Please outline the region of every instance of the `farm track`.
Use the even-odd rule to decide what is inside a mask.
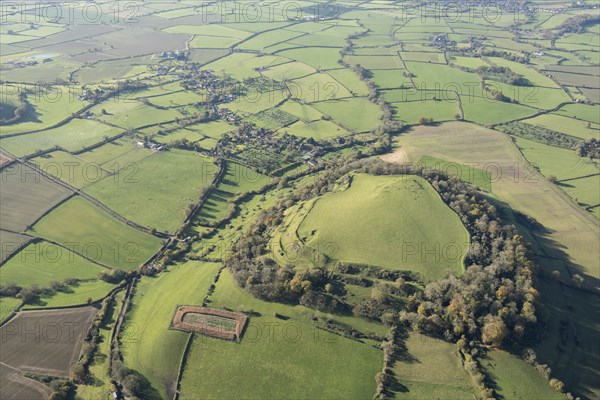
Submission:
[[[11,155],[1,148],[0,151],[15,158],[16,161],[33,169],[38,173],[53,182],[67,189],[73,193],[80,196],[101,209],[116,219],[140,231],[162,238],[169,238],[170,236],[163,232],[156,232],[154,235],[151,230],[136,223],[122,216],[111,209],[98,200],[79,189],[74,187],[69,184],[58,179],[47,173],[33,163],[21,158]]]

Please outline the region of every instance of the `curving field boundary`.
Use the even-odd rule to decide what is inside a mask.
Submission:
[[[218,338],[235,341],[240,339],[248,318],[243,314],[222,310],[199,306],[179,306],[176,311],[172,323],[173,328],[189,332],[199,333]],[[235,328],[231,330],[225,327],[204,323],[193,323],[185,322],[184,318],[186,314],[197,314],[218,317],[235,322]]]

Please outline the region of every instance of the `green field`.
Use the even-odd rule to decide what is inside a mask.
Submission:
[[[300,78],[296,79],[288,83],[287,86],[291,93],[293,98],[301,100],[309,103],[342,98],[350,97],[352,93],[342,85],[326,73],[316,73]]]
[[[355,175],[349,189],[325,196],[317,201],[298,229],[299,238],[311,248],[325,248],[332,243],[337,251],[329,257],[345,261],[419,272],[428,279],[435,279],[444,276],[448,270],[459,276],[463,270],[463,257],[468,248],[469,236],[456,214],[445,205],[428,182],[413,176],[383,176]],[[430,254],[425,249],[434,249]]]
[[[519,149],[527,160],[536,166],[542,174],[547,177],[555,176],[558,180],[557,185],[579,203],[589,206],[594,206],[600,203],[600,194],[598,190],[600,183],[600,167],[589,159],[580,157],[572,150],[564,149],[539,143],[521,138],[515,137],[514,139]],[[600,212],[600,209],[596,209],[594,213]]]
[[[137,230],[116,220],[87,201],[79,197],[74,197],[58,207],[42,219],[32,228],[31,233],[67,245],[73,246],[74,250],[87,253],[89,257],[108,266],[121,268],[127,270],[132,270],[148,260],[161,245],[159,239]]]
[[[434,122],[454,120],[456,115],[459,111],[457,102],[452,100],[427,100],[423,101],[418,100],[414,101],[411,101],[395,103],[390,104],[395,113],[394,119],[401,121],[408,124],[418,124],[421,118],[432,118]]]
[[[397,56],[379,56],[375,55],[369,56],[359,56],[351,55],[345,57],[345,61],[352,65],[360,65],[365,68],[370,69],[394,69],[401,68],[402,64],[401,59]]]
[[[88,384],[78,385],[77,390],[77,395],[85,399],[103,399],[109,396],[111,384],[108,372],[108,364],[110,356],[110,341],[111,335],[116,319],[117,313],[120,311],[125,293],[123,290],[115,294],[115,305],[109,309],[110,314],[112,318],[108,318],[109,322],[104,326],[100,328],[99,336],[100,338],[97,351],[91,364],[89,370],[93,377],[93,381]]]
[[[211,307],[226,307],[236,310],[253,310],[261,315],[251,315],[241,344],[195,335],[185,366],[181,384],[181,399],[214,398],[344,398],[348,399],[371,398],[375,389],[374,375],[381,369],[382,353],[366,343],[361,343],[317,329],[310,320],[313,311],[300,306],[291,306],[261,301],[242,291],[235,283],[230,273],[225,269],[211,298]],[[275,312],[291,317],[286,321],[275,318]]]
[[[124,99],[112,101],[104,102],[92,108],[92,111],[100,121],[112,123],[124,129],[130,129],[153,124],[157,124],[175,120],[183,115],[176,109],[171,108],[167,109],[159,109],[125,97]],[[106,115],[101,111],[106,110]],[[143,91],[139,94],[145,94]]]
[[[336,69],[332,70],[329,70],[326,72],[356,96],[366,96],[368,93],[368,88],[365,82],[359,79],[358,75],[355,72],[348,69]]]
[[[201,133],[207,137],[218,139],[220,139],[224,133],[235,129],[235,127],[224,121],[217,120],[191,126],[193,129],[197,129]]]
[[[287,101],[279,108],[299,118],[303,121],[307,122],[319,120],[321,118],[322,114],[310,105],[305,104],[295,101]]]
[[[2,127],[1,136],[5,135],[36,130],[46,129],[68,118],[73,113],[84,107],[85,103],[79,101],[76,95],[78,93],[77,88],[62,86],[55,86],[45,89],[35,85],[22,85],[21,87],[30,93],[27,97],[28,102],[32,104],[34,110],[23,121],[12,125]],[[11,92],[10,85],[3,85],[3,88]],[[4,146],[4,139],[1,144]]]
[[[365,98],[346,98],[344,99],[326,101],[312,104],[314,107],[325,115],[329,116],[341,125],[350,130],[356,132],[366,132],[370,131],[378,126],[380,122],[381,110],[377,105],[369,101]]]
[[[290,62],[286,63],[280,64],[271,67],[261,73],[264,75],[272,79],[281,81],[294,79],[305,76],[309,75],[316,72],[314,68],[308,65],[298,62]]]
[[[114,173],[124,168],[133,171],[131,164],[136,163],[142,159],[154,153],[152,150],[135,145],[134,139],[126,138],[122,138],[103,145],[78,155],[80,159],[85,160],[84,165],[87,163],[100,165],[103,168]]]
[[[398,88],[402,87],[407,88],[412,88],[412,84],[409,78],[403,75],[404,70],[400,69],[395,69],[393,70],[373,70],[371,71],[373,75],[372,80],[378,87],[383,89],[388,88]]]
[[[460,356],[456,345],[440,340],[414,333],[406,341],[406,356],[394,364],[393,371],[395,376],[404,389],[394,390],[395,399],[416,399],[420,400],[431,399],[443,399],[456,400],[469,399],[474,396],[475,390],[472,385],[470,377],[461,364]]]
[[[105,177],[110,171],[103,168],[98,164],[89,162],[81,158],[64,151],[56,151],[33,159],[32,161],[44,172],[76,188],[81,188],[94,183]]]
[[[213,191],[203,205],[198,216],[200,220],[214,221],[224,217],[229,209],[229,202],[241,194],[257,189],[270,182],[267,176],[258,173],[243,165],[232,162],[228,162],[226,172],[222,180]]]
[[[597,219],[581,210],[557,187],[528,167],[528,161],[523,158],[506,134],[467,123],[453,122],[437,127],[421,126],[398,138],[397,143],[407,161],[417,162],[422,156],[427,155],[461,164],[467,163],[492,173],[493,190],[494,196],[517,210],[521,210],[534,218],[547,229],[542,243],[548,243],[543,247],[549,257],[555,257],[565,261],[572,268],[594,277],[598,277],[597,259],[594,255],[599,251],[597,236]],[[562,243],[559,250],[549,243]],[[542,268],[546,263],[540,263]]]
[[[189,262],[173,268],[155,278],[144,278],[137,284],[130,311],[127,316],[121,338],[123,355],[126,365],[142,374],[149,380],[151,387],[145,388],[146,399],[163,398],[171,398],[176,384],[177,373],[184,348],[189,334],[181,331],[169,329],[176,307],[183,304],[200,304],[215,276],[220,265],[207,263]]]
[[[5,319],[9,317],[11,313],[17,309],[21,304],[21,300],[15,298],[9,297],[0,297],[0,323],[2,323]]]
[[[573,104],[567,104],[560,108],[556,113],[570,117],[576,118],[588,121],[593,123],[600,124],[600,105]]]
[[[540,126],[585,140],[595,137],[596,139],[600,139],[600,125],[597,123],[589,122],[560,115],[550,114],[544,114],[522,121],[535,126]]]
[[[147,0],[133,4],[81,3],[55,21],[40,21],[36,4],[9,4],[0,13],[0,293],[0,323],[24,304],[8,284],[17,284],[35,296],[14,319],[56,323],[75,318],[81,335],[75,343],[1,343],[0,399],[49,398],[50,386],[21,376],[24,371],[67,377],[72,364],[83,356],[80,344],[99,306],[69,308],[100,300],[117,287],[98,276],[117,268],[132,274],[131,290],[119,289],[102,325],[88,376],[73,397],[83,400],[111,400],[114,386],[123,386],[125,398],[145,400],[249,399],[328,400],[388,399],[415,400],[553,400],[572,396],[551,390],[546,378],[518,356],[523,346],[533,346],[539,363],[547,364],[576,399],[599,399],[600,160],[577,156],[600,140],[600,29],[597,6],[584,1],[543,0],[517,18],[509,2],[496,11],[479,2],[458,18],[457,8],[441,19],[436,4],[385,0],[321,2],[307,1],[257,3]],[[173,329],[171,322],[178,305],[203,305],[247,314],[247,327],[236,342]],[[472,184],[479,195],[449,194],[446,205],[435,188],[452,184],[419,177],[433,168]],[[489,313],[503,318],[510,332],[500,347],[481,345]],[[495,396],[486,396],[457,344],[459,327]],[[529,325],[525,301],[534,303],[539,326]],[[488,210],[463,208],[480,197],[490,202]],[[484,271],[465,272],[465,260],[477,259]],[[386,175],[411,165],[424,173]],[[513,223],[524,243],[509,230],[495,228]],[[392,344],[394,360],[384,360],[384,348]],[[526,259],[509,260],[526,247]],[[405,333],[389,328],[407,322]],[[231,329],[231,321],[208,321]],[[34,162],[46,175],[23,165]],[[517,325],[527,324],[523,342]],[[380,383],[382,369],[393,378]],[[382,340],[393,332],[395,344]],[[572,138],[554,137],[548,129]]]
[[[494,64],[501,66],[510,68],[514,72],[523,76],[535,85],[543,87],[549,87],[554,88],[558,87],[556,83],[551,79],[531,68],[526,65],[496,57],[490,57],[489,60]]]
[[[290,31],[283,29],[277,29],[279,30],[265,32],[251,38],[236,46],[236,48],[246,50],[256,50],[269,52],[268,47],[303,35],[303,33]]]
[[[408,70],[415,75],[414,81],[420,89],[427,89],[432,90],[437,85],[443,87],[448,84],[457,84],[461,87],[466,88],[460,83],[469,82],[479,82],[479,78],[478,75],[445,65],[429,63],[423,63],[407,61],[406,64]]]
[[[459,66],[472,69],[476,69],[482,66],[488,66],[490,65],[480,58],[457,56],[452,56],[449,61]]]
[[[487,374],[489,374],[496,385],[496,390],[504,399],[511,400],[541,399],[554,400],[564,399],[564,395],[552,390],[544,377],[530,365],[517,357],[504,351],[497,350],[493,350],[488,353],[487,357],[482,360],[482,365]]]
[[[41,297],[37,303],[33,306],[38,307],[58,307],[73,306],[87,304],[89,299],[93,301],[97,301],[107,296],[110,291],[115,288],[115,285],[99,280],[98,280],[80,282],[74,286],[70,286],[64,291],[60,291],[49,297]],[[29,307],[23,307],[26,309]]]
[[[201,103],[205,103],[205,97],[203,93],[199,93],[192,91],[187,91],[178,91],[166,94],[159,95],[146,98],[151,105],[162,107],[175,107],[192,104]]]
[[[513,138],[527,160],[537,166],[545,177],[552,175],[556,176],[558,180],[571,179],[600,173],[599,167],[587,158],[579,157],[574,150],[565,149],[536,142],[518,137]]]
[[[59,146],[71,151],[77,151],[83,148],[102,141],[106,137],[110,137],[120,134],[122,130],[91,120],[75,119],[61,127],[48,130],[42,132],[2,139],[2,146],[8,151],[16,155],[21,156],[34,153],[39,150],[46,150]]]
[[[325,70],[339,68],[338,61],[340,57],[338,52],[329,48],[311,47],[305,47],[296,49],[284,50],[277,53],[277,55],[299,61],[309,65],[317,69]]]
[[[317,121],[305,123],[306,122],[299,121],[287,127],[282,128],[279,132],[286,132],[292,135],[303,137],[318,139],[326,139],[335,137],[348,135],[350,133],[341,127],[330,121],[324,120],[317,120]]]
[[[52,281],[61,282],[68,278],[83,279],[92,279],[97,277],[99,273],[107,270],[66,249],[47,242],[30,243],[22,250],[7,261],[0,270],[0,280],[2,285],[15,284],[24,287],[35,285],[46,287]]]
[[[471,165],[462,164],[446,161],[435,157],[427,156],[423,156],[418,160],[417,164],[442,171],[449,175],[453,175],[457,176],[463,181],[471,183],[476,186],[489,192],[492,192],[491,172],[482,170]]]
[[[462,105],[464,112],[464,119],[482,124],[497,124],[523,118],[534,114],[538,111],[532,108],[517,104],[490,100],[484,100],[480,98],[470,98],[466,100],[463,98]]]
[[[184,210],[190,204],[198,202],[201,190],[210,184],[219,169],[207,157],[188,151],[173,149],[168,151],[161,151],[134,164],[134,168],[128,170],[126,174],[120,174],[106,178],[86,188],[86,192],[99,200],[120,214],[144,226],[174,233],[184,218]]]

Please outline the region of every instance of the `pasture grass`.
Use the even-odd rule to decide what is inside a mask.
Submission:
[[[394,119],[401,121],[407,124],[418,124],[421,117],[432,118],[434,122],[454,120],[456,115],[459,111],[457,102],[449,100],[415,100],[417,101],[412,101],[393,103],[391,105],[392,110],[395,112]]]
[[[527,66],[523,64],[508,60],[498,57],[489,57],[488,59],[491,63],[502,67],[506,67],[517,74],[521,75],[527,79],[533,84],[537,86],[552,88],[560,88],[553,80],[547,77],[534,69]]]
[[[570,179],[600,173],[597,166],[587,158],[579,157],[574,150],[565,149],[548,145],[518,137],[514,137],[516,144],[527,160],[536,166],[544,176],[548,177],[552,175],[556,176],[559,180]]]
[[[75,119],[60,127],[41,132],[8,138],[2,139],[2,146],[8,151],[18,156],[22,156],[34,153],[40,150],[46,150],[58,146],[62,147],[70,151],[76,151],[102,141],[106,137],[112,137],[122,132],[122,130],[91,120],[81,119]]]
[[[332,100],[315,103],[312,105],[325,115],[329,116],[335,121],[344,127],[354,132],[367,132],[377,127],[380,123],[380,118],[382,112],[378,105],[371,102],[365,98],[353,97],[336,100]]]
[[[110,342],[111,336],[116,320],[117,314],[120,310],[122,306],[125,294],[123,290],[114,295],[114,304],[109,310],[107,320],[110,321],[99,329],[99,342],[96,353],[89,367],[89,371],[93,377],[93,383],[85,384],[81,384],[77,386],[77,395],[85,399],[89,398],[98,399],[106,399],[110,394],[111,384],[108,372],[108,361],[110,357]]]
[[[406,61],[415,61],[429,63],[434,63],[445,64],[445,59],[443,54],[435,52],[403,52],[399,55]]]
[[[448,399],[459,400],[473,398],[475,390],[472,385],[470,377],[461,365],[459,352],[456,345],[440,340],[418,334],[413,332],[406,341],[406,349],[407,355],[394,363],[393,372],[399,383],[406,387],[406,391],[394,390],[395,399]]]
[[[360,65],[367,69],[397,69],[402,68],[402,64],[401,59],[397,56],[376,56],[378,55],[364,56],[349,55],[345,57],[345,61],[353,65]]]
[[[343,69],[336,69],[327,71],[328,74],[332,76],[335,80],[341,84],[347,89],[355,96],[364,96],[368,95],[368,88],[365,82],[359,79],[358,75],[353,71],[345,68]]]
[[[126,175],[114,177],[112,179],[123,179],[135,173],[135,165],[144,158],[154,154],[153,150],[141,147],[133,143],[133,140],[129,138],[123,138],[98,147],[84,153],[77,155],[87,162],[99,164],[103,168],[115,174],[120,172]]]
[[[149,380],[152,387],[146,388],[146,399],[171,397],[175,389],[177,373],[184,348],[189,334],[169,328],[177,306],[187,304],[200,305],[221,265],[216,263],[204,263],[192,261],[169,268],[167,273],[162,273],[155,277],[146,277],[138,282],[133,296],[130,310],[125,320],[121,337],[123,358],[127,367],[139,372]]]
[[[457,215],[444,204],[437,193],[428,182],[415,176],[376,176],[356,174],[349,189],[324,196],[318,200],[298,228],[298,235],[302,242],[313,248],[327,248],[326,244],[334,244],[336,252],[327,256],[343,261],[373,265],[401,270],[419,271],[426,279],[442,278],[448,270],[459,276],[463,270],[463,258],[468,248],[469,236]],[[435,255],[422,252],[426,245],[427,249],[436,248]]]
[[[412,89],[413,87],[412,83],[409,78],[403,75],[404,69],[395,69],[393,70],[371,70],[372,76],[371,81],[381,89],[396,88],[408,88]]]
[[[134,173],[122,179],[113,179],[116,177],[108,177],[87,187],[86,192],[93,196],[120,214],[144,226],[152,228],[174,232],[184,219],[184,210],[190,204],[198,202],[201,190],[210,184],[218,169],[206,156],[184,150],[172,149],[168,151],[161,151],[135,164]]]
[[[576,118],[588,121],[596,124],[600,124],[600,105],[576,104],[566,104],[559,109],[555,113],[570,117]]]
[[[38,86],[34,85],[20,85],[19,87],[25,89],[25,92],[30,92],[27,96],[27,101],[33,106],[33,112],[29,113],[23,121],[11,125],[3,126],[1,131],[0,136],[16,133],[26,132],[37,130],[46,129],[62,121],[71,116],[71,114],[83,108],[86,104],[78,99],[76,95],[77,90],[66,86],[53,86],[47,89],[42,89]],[[2,89],[3,93],[7,92],[12,94],[13,90],[9,84],[5,84]]]
[[[146,261],[157,251],[161,244],[159,239],[150,235],[137,230],[113,218],[83,198],[76,196],[62,204],[47,215],[32,227],[30,233],[67,245],[73,245],[75,251],[80,251],[97,261],[109,266],[131,271]]]
[[[227,108],[237,112],[242,115],[253,114],[272,108],[286,99],[287,91],[283,90],[270,90],[266,92],[260,92],[254,91],[238,98],[232,102],[224,104],[221,108]]]
[[[331,76],[325,73],[316,73],[311,75],[296,79],[287,84],[288,88],[292,94],[292,98],[298,99],[309,103],[349,97],[352,95],[347,88],[339,83]]]
[[[22,304],[21,300],[13,297],[0,297],[0,323],[4,322],[11,314],[13,312]]]
[[[485,100],[481,98],[463,98],[462,105],[464,113],[464,120],[476,122],[482,124],[497,124],[511,121],[523,118],[536,113],[536,109],[517,104],[498,101]]]
[[[277,29],[279,30],[270,31],[258,34],[258,35],[251,38],[236,46],[236,48],[244,50],[255,50],[262,51],[266,49],[268,53],[268,47],[303,35],[303,33],[290,31],[283,29]]]
[[[496,385],[495,389],[504,399],[511,400],[542,399],[553,400],[564,399],[564,394],[559,393],[550,388],[549,384],[543,376],[530,365],[516,356],[504,351],[498,350],[491,350],[482,361],[481,365]]]
[[[196,35],[190,42],[190,46],[194,48],[222,49],[230,48],[240,41],[239,39],[227,37],[209,36]]]
[[[229,201],[242,194],[254,190],[258,189],[269,182],[269,178],[267,176],[260,174],[249,168],[240,164],[232,162],[228,162],[226,172],[222,180],[213,191],[202,207],[199,216],[200,220],[217,220],[225,216],[229,205]]]
[[[100,180],[107,176],[110,171],[103,169],[99,164],[91,163],[67,152],[61,151],[56,151],[33,159],[32,160],[37,166],[45,172],[70,185],[77,188],[82,188]]]
[[[409,72],[415,74],[414,80],[418,88],[424,90],[424,89],[433,90],[436,86],[445,87],[448,85],[459,85],[459,87],[466,91],[465,83],[479,85],[480,79],[478,75],[445,65],[430,63],[423,63],[411,61],[406,61],[406,66]]]
[[[172,121],[183,116],[181,113],[175,109],[171,108],[167,109],[160,109],[132,100],[124,99],[123,101],[105,102],[98,105],[93,108],[93,112],[97,114],[99,120],[111,123],[126,129],[136,128],[148,125],[163,123],[167,121]],[[102,109],[106,110],[107,114],[101,114]]]
[[[456,176],[463,181],[468,182],[486,191],[491,192],[492,190],[491,173],[489,172],[471,165],[461,164],[448,161],[427,155],[422,157],[418,160],[417,164],[430,168],[442,171],[447,174]]]
[[[203,94],[199,94],[195,92],[191,91],[179,91],[165,94],[146,98],[151,105],[162,107],[175,107],[192,104],[199,103],[205,103],[206,98]]]
[[[232,27],[224,25],[211,24],[209,25],[178,25],[165,29],[166,32],[179,33],[217,37],[221,37],[238,39],[240,40],[249,37],[251,34],[242,30],[236,29]]]
[[[0,230],[0,264],[13,254],[26,243],[32,239],[27,236],[3,230]]]
[[[301,120],[305,122],[309,122],[319,120],[323,114],[316,110],[313,106],[296,101],[287,101],[278,108],[290,114],[295,116]]]
[[[24,287],[35,285],[46,287],[52,281],[61,282],[68,278],[83,279],[92,279],[97,277],[99,273],[108,270],[97,265],[66,249],[43,241],[29,244],[5,263],[0,270],[0,280],[2,285],[15,284]]]
[[[281,81],[294,79],[315,73],[316,71],[313,67],[299,62],[290,62],[273,66],[266,70],[261,72],[263,75],[275,80]]]
[[[94,280],[80,282],[76,285],[70,286],[64,291],[59,291],[50,296],[43,296],[32,306],[37,307],[59,307],[83,305],[87,304],[89,299],[95,302],[107,296],[110,291],[116,286],[98,279]],[[31,307],[29,305],[23,308],[26,309]]]
[[[319,120],[306,123],[302,121],[299,121],[287,127],[280,129],[279,132],[286,132],[294,136],[312,138],[319,140],[320,139],[326,139],[334,137],[349,135],[349,132],[332,122],[324,120]]]
[[[489,64],[480,58],[473,57],[455,56],[451,56],[449,61],[454,64],[463,67],[471,69],[476,69],[483,66],[489,66]]]
[[[236,310],[253,310],[256,314],[251,315],[244,335],[240,344],[198,335],[195,336],[186,361],[181,384],[181,399],[215,398],[371,398],[375,389],[374,376],[381,367],[382,353],[367,343],[361,343],[317,329],[309,318],[314,312],[307,308],[262,301],[253,297],[238,287],[228,270],[224,270],[209,304],[217,308],[226,307]],[[285,321],[275,318],[274,313],[290,316],[289,320]],[[273,335],[267,334],[268,325],[272,327]]]
[[[298,48],[280,51],[276,54],[279,56],[290,58],[309,65],[316,69],[326,70],[329,69],[335,69],[341,67],[338,63],[340,56],[337,51],[332,51],[332,49],[323,47],[301,47],[303,48]]]
[[[585,140],[595,137],[596,139],[600,139],[600,126],[596,123],[588,122],[561,115],[549,114],[544,114],[522,121],[535,126],[539,126],[566,134]]]
[[[569,266],[593,277],[598,277],[597,260],[596,254],[600,249],[595,232],[598,222],[593,216],[584,213],[558,188],[529,167],[527,162],[517,150],[513,142],[505,134],[469,123],[453,122],[436,127],[420,126],[396,139],[406,160],[416,162],[423,156],[427,155],[459,163],[469,163],[492,173],[493,189],[493,196],[511,207],[536,219],[547,230],[543,234],[538,232],[544,251],[548,256],[564,260]],[[561,243],[561,249],[556,248],[552,243]]]
[[[211,121],[193,125],[187,127],[187,128],[195,130],[207,137],[216,139],[220,139],[224,133],[228,132],[235,129],[235,127],[224,121],[220,120],[214,120],[216,121]]]

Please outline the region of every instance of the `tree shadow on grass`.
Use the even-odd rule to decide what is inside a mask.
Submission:
[[[537,267],[534,285],[540,294],[540,301],[542,305],[537,312],[540,322],[538,334],[524,339],[521,345],[533,347],[537,354],[539,363],[548,364],[552,369],[552,375],[565,383],[568,390],[583,398],[597,398],[597,383],[600,379],[600,374],[597,367],[600,363],[600,331],[597,322],[600,317],[600,297],[595,289],[600,287],[600,280],[588,274],[586,269],[566,253],[567,247],[556,241],[552,235],[554,231],[527,215],[513,210],[505,203],[489,198],[490,202],[502,210],[503,218],[515,225],[527,243]],[[577,274],[584,279],[579,288],[577,281],[572,279]],[[552,278],[553,271],[558,271],[558,277]],[[513,351],[513,355],[520,356],[520,351]]]
[[[564,182],[558,181],[554,184],[563,188],[574,188],[575,186]]]
[[[127,375],[121,383],[129,390],[134,392],[139,398],[146,400],[163,400],[159,392],[144,375],[133,369],[128,369]],[[176,389],[176,382],[164,382],[167,390],[168,398],[172,398]],[[129,377],[133,375],[133,379]]]

